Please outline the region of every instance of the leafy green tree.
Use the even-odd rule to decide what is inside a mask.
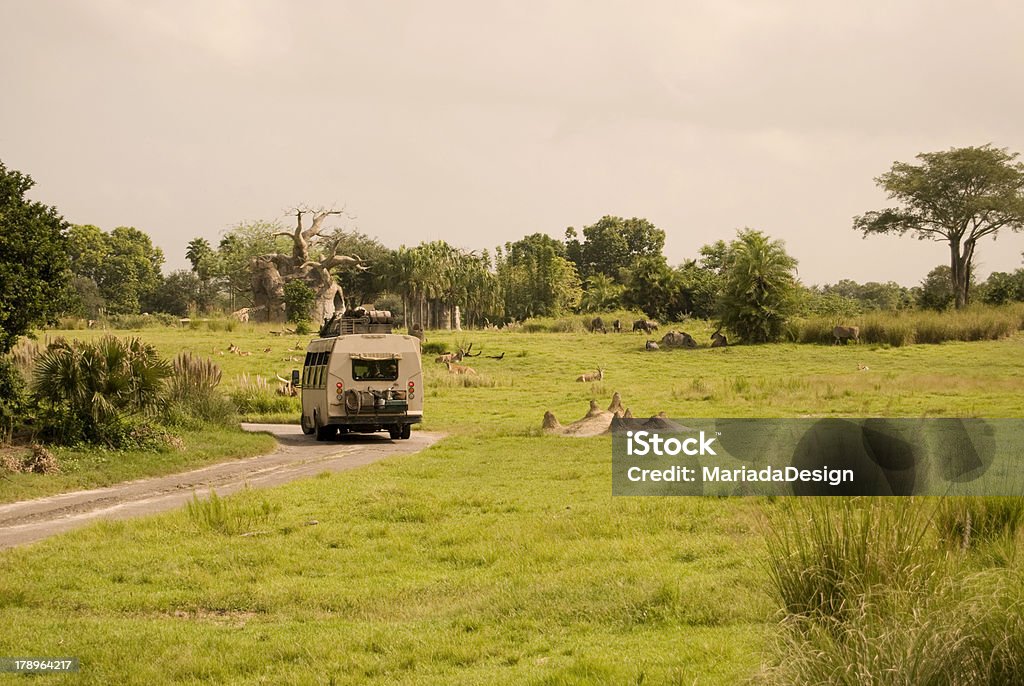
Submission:
[[[1003,227],[1017,232],[1024,227],[1024,164],[1015,161],[1019,154],[985,145],[979,147],[953,148],[948,151],[918,154],[919,165],[899,162],[875,180],[899,206],[869,213],[854,218],[854,228],[865,234],[911,233],[920,239],[947,242],[950,248],[950,275],[956,308],[967,306],[977,242],[986,235],[995,238]]]
[[[890,311],[909,308],[913,306],[914,300],[910,290],[894,282],[881,283],[873,282],[861,284],[849,279],[843,279],[835,284],[822,286],[820,290],[821,294],[834,296],[856,301],[862,310],[886,310]]]
[[[293,250],[291,241],[284,237],[277,235],[283,232],[283,228],[279,222],[257,221],[239,223],[227,231],[218,245],[215,266],[215,276],[219,278],[228,295],[231,310],[252,304],[252,259],[258,256],[277,253],[289,253]]]
[[[129,314],[138,312],[144,307],[149,310],[152,299],[162,282],[161,269],[164,259],[163,251],[154,245],[147,234],[133,227],[117,227],[111,231],[107,239],[108,247],[108,257],[103,269],[99,285],[107,301],[108,311],[113,314]]]
[[[66,223],[54,208],[26,199],[25,195],[35,184],[29,176],[8,168],[0,161],[0,354],[9,351],[20,336],[57,315],[69,264],[66,252]]]
[[[61,309],[66,314],[87,319],[97,319],[105,312],[106,302],[95,281],[90,277],[74,275],[70,278]]]
[[[309,322],[313,305],[315,298],[315,292],[303,281],[299,279],[294,279],[284,283],[284,298],[288,322]]]
[[[71,269],[76,276],[89,278],[96,284],[103,299],[106,311],[112,314],[127,314],[138,313],[143,304],[148,305],[163,281],[160,272],[164,259],[162,250],[154,245],[148,235],[133,227],[117,227],[108,234],[93,225],[77,225],[71,227],[68,236],[69,254],[71,258]]]
[[[566,231],[565,255],[573,261],[580,276],[585,279],[597,273],[603,274],[622,284],[626,273],[641,257],[654,257],[662,254],[666,233],[644,218],[624,219],[620,217],[604,216],[595,224],[582,228],[584,240],[580,241],[575,229],[570,226]]]
[[[167,313],[182,317],[188,315],[190,311],[194,309],[203,310],[207,304],[205,300],[206,294],[203,283],[195,273],[185,270],[177,270],[168,275],[162,282],[150,300],[150,305],[154,311]]]
[[[722,286],[723,279],[715,270],[690,262],[677,268],[682,288],[686,295],[685,301],[687,308],[684,313],[697,318],[708,319],[716,316],[718,300]]]
[[[1001,305],[1013,302],[1024,301],[1024,269],[1017,269],[1013,273],[993,272],[982,286],[982,299],[986,304],[995,305]]]
[[[947,310],[956,300],[950,266],[940,265],[930,271],[921,283],[921,290],[918,297],[918,304],[921,308],[939,311]]]
[[[513,243],[507,243],[504,251],[498,251],[496,258],[497,276],[505,302],[505,316],[517,320],[538,316],[557,316],[576,307],[583,296],[579,276],[573,263],[561,255],[557,247],[558,242],[542,234],[533,234]]]
[[[353,269],[344,269],[335,276],[348,301],[355,304],[371,303],[384,289],[377,272],[377,266],[391,251],[376,239],[357,231],[340,231],[336,234],[337,254],[358,257],[368,266],[369,270]]]
[[[786,321],[797,312],[797,283],[793,273],[798,262],[787,254],[781,241],[771,239],[761,232],[748,229],[738,233],[738,239],[731,243],[719,307],[721,320],[725,327],[739,335],[744,342],[757,343],[776,341],[783,337]]]

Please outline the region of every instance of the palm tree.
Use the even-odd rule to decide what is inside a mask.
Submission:
[[[781,339],[786,321],[795,313],[797,284],[793,272],[798,262],[786,253],[782,242],[770,239],[761,232],[749,229],[738,233],[738,239],[731,244],[727,260],[726,274],[720,306],[722,323],[747,342],[766,342]]]
[[[32,389],[37,398],[49,404],[51,410],[58,415],[66,414],[69,421],[63,422],[60,439],[69,443],[79,439],[115,446],[117,428],[126,417],[153,409],[159,404],[163,381],[171,372],[171,365],[157,356],[156,349],[136,338],[121,340],[111,336],[106,336],[95,342],[58,342],[40,355],[34,374]]]

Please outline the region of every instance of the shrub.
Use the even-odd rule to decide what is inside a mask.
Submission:
[[[32,393],[44,405],[43,434],[55,441],[70,444],[82,441],[104,444],[116,448],[133,446],[147,442],[139,435],[134,416],[155,410],[160,403],[163,381],[171,372],[171,366],[158,356],[155,349],[136,338],[124,340],[106,336],[94,342],[56,342],[39,356],[32,382]]]
[[[316,294],[302,279],[293,279],[284,284],[284,291],[283,298],[286,306],[287,318],[289,322],[297,323],[309,320]]]
[[[25,385],[24,379],[13,361],[6,357],[0,357],[0,445],[4,445],[10,442],[13,432],[22,421],[26,410]]]
[[[421,355],[439,355],[448,351],[448,346],[446,343],[438,341],[427,342],[421,343]]]

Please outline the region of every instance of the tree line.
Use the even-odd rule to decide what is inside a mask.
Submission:
[[[357,231],[340,231],[331,236],[330,249],[340,255],[356,255],[364,269],[343,269],[334,274],[349,306],[372,303],[403,315],[408,324],[426,328],[454,326],[457,312],[463,326],[476,327],[572,313],[635,309],[654,319],[670,321],[688,317],[716,319],[745,341],[773,340],[779,321],[806,313],[845,317],[867,310],[962,307],[974,300],[997,304],[1024,299],[1024,270],[995,274],[977,284],[972,269],[979,239],[1024,227],[1024,168],[1013,153],[987,145],[918,155],[919,164],[898,163],[875,180],[896,206],[855,216],[852,227],[866,236],[878,233],[910,233],[918,238],[944,241],[950,246],[951,263],[932,270],[917,287],[906,288],[892,282],[860,284],[849,280],[808,288],[795,278],[796,263],[781,242],[753,229],[741,229],[733,240],[708,243],[692,258],[672,266],[664,255],[665,231],[646,219],[605,216],[579,229],[568,227],[561,239],[537,232],[488,250],[466,250],[441,240],[393,249]],[[108,232],[91,225],[68,225],[53,208],[23,198],[32,183],[28,176],[0,165],[0,270],[4,299],[0,303],[3,348],[30,325],[64,314],[96,319],[102,316],[164,312],[179,316],[231,312],[252,303],[254,257],[290,251],[289,233],[276,221],[243,222],[229,229],[215,245],[204,238],[192,239],[185,254],[192,268],[163,274],[164,255],[145,232],[133,227],[116,227]],[[301,319],[306,294],[294,287],[284,295],[291,300],[291,318]],[[309,259],[317,259],[320,248],[311,246]]]

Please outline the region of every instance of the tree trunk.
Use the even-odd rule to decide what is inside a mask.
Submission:
[[[961,309],[969,305],[969,293],[971,282],[971,274],[973,266],[973,256],[975,249],[975,243],[972,239],[964,243],[962,251],[959,240],[952,240],[950,244],[951,254],[951,273],[955,298],[955,309]]]

